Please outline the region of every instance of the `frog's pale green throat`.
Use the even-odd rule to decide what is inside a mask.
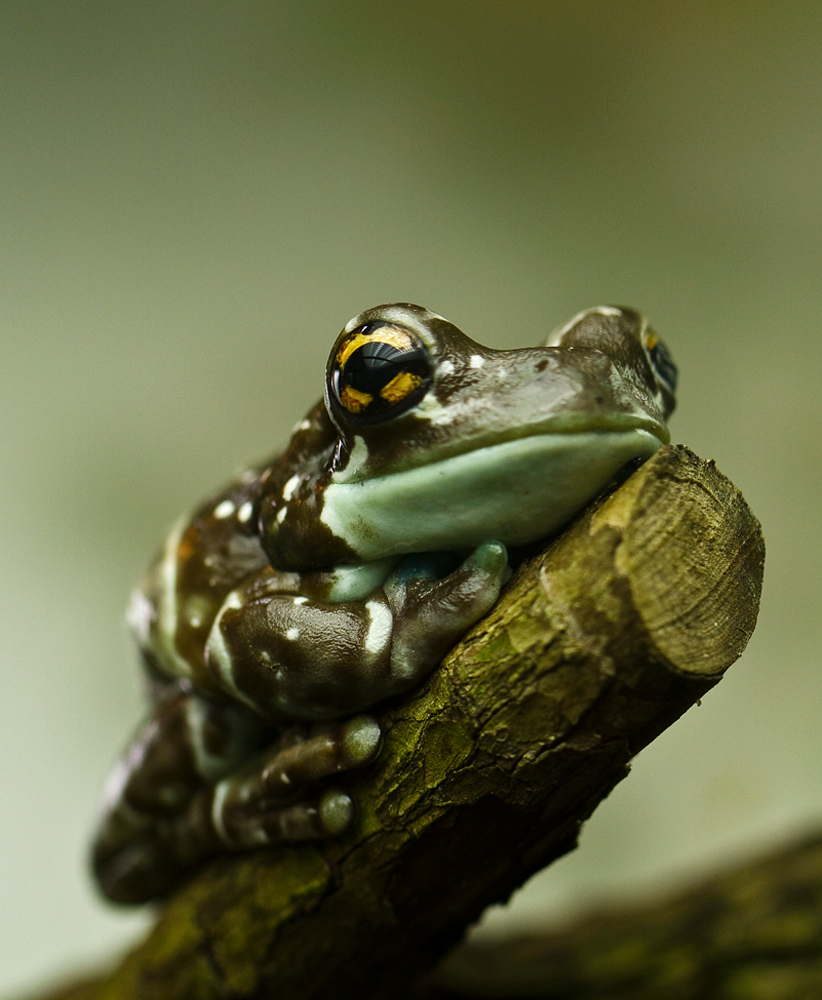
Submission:
[[[327,370],[325,404],[338,438],[314,476],[297,477],[286,492],[267,546],[274,562],[289,565],[311,517],[342,548],[329,545],[329,561],[366,561],[420,551],[469,549],[490,538],[517,546],[557,532],[629,463],[645,459],[670,439],[665,420],[673,410],[676,370],[665,347],[641,315],[627,308],[603,307],[581,313],[535,348],[501,351],[478,345],[445,319],[418,306],[394,304],[367,310],[348,323],[332,349]]]

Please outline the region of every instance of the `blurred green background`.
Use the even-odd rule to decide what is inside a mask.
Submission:
[[[187,2],[4,4],[0,16],[2,545],[2,803],[0,993],[82,966],[132,940],[147,917],[113,911],[96,900],[83,866],[98,788],[141,711],[135,664],[122,622],[129,589],[170,521],[242,463],[277,448],[320,391],[328,346],[350,316],[381,301],[410,300],[428,306],[491,346],[526,346],[585,306],[615,302],[640,307],[668,342],[681,369],[681,395],[672,433],[732,477],[762,521],[769,549],[760,625],[744,657],[715,692],[647,750],[585,829],[581,847],[486,921],[491,931],[557,917],[577,907],[675,882],[822,820],[820,612],[822,473],[819,313],[822,134],[822,4],[591,2]]]

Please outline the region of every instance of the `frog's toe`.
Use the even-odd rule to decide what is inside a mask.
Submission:
[[[503,575],[508,564],[508,556],[506,546],[501,542],[494,540],[488,540],[477,547],[468,559],[467,563],[494,577]]]
[[[223,816],[224,839],[228,847],[240,851],[279,844],[321,840],[339,836],[351,825],[355,812],[354,804],[348,795],[338,789],[328,789],[320,796],[280,807],[258,803],[258,809],[247,809]]]
[[[374,717],[367,715],[360,715],[346,722],[339,730],[339,740],[342,760],[349,767],[356,767],[363,766],[375,759],[380,749],[382,733],[379,725]]]
[[[501,588],[511,575],[506,546],[497,540],[488,540],[479,545],[465,560],[460,567],[441,583],[450,592],[446,606],[461,610],[465,630],[488,611],[498,599]]]
[[[324,833],[331,837],[337,836],[344,832],[350,825],[354,817],[355,809],[353,802],[348,795],[338,789],[328,789],[321,798],[319,804],[319,817]]]
[[[381,742],[381,731],[376,719],[368,715],[359,715],[321,733],[282,749],[276,749],[263,756],[261,775],[267,793],[278,798],[294,798],[299,790],[336,773],[364,766],[376,758]]]
[[[317,783],[333,775],[364,766],[375,758],[380,749],[381,731],[378,722],[369,715],[360,715],[319,734],[284,748],[278,747],[268,751],[236,773],[218,783],[213,793],[212,824],[221,841],[232,849],[243,849],[286,841],[307,840],[339,835],[350,824],[354,808],[350,798],[338,789],[327,789],[321,793],[316,790]]]
[[[324,839],[339,836],[350,826],[356,811],[350,796],[337,789],[328,789],[320,796],[312,800],[299,802],[282,809],[275,809],[261,815],[257,821],[250,816],[245,833],[248,838],[245,846]]]

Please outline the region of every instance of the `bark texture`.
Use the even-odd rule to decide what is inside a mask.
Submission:
[[[680,446],[664,448],[609,496],[596,503],[539,555],[521,567],[493,612],[470,632],[414,697],[378,712],[387,737],[378,762],[346,784],[360,808],[356,827],[338,842],[224,858],[211,863],[165,905],[149,937],[109,976],[75,989],[74,1000],[265,998],[401,997],[460,937],[488,904],[506,899],[526,878],[575,846],[581,824],[627,771],[630,759],[711,688],[743,650],[755,626],[765,553],[759,526],[739,493],[716,469]]]
[[[428,1000],[489,1000],[495,998],[542,1000],[817,1000],[822,996],[822,833],[818,833],[775,853],[740,866],[674,896],[625,909],[598,912],[554,934],[532,935],[493,944],[464,946],[445,961],[427,995]]]

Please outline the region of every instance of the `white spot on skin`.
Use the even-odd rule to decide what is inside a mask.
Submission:
[[[345,482],[355,480],[362,469],[367,463],[369,454],[368,447],[364,440],[361,436],[355,436],[353,445],[350,451],[348,461],[345,468],[333,474],[333,481]]]
[[[225,761],[223,757],[211,753],[205,744],[203,737],[207,724],[209,710],[201,699],[195,697],[189,699],[185,707],[185,717],[190,746],[192,750],[198,774],[209,783],[214,782],[225,773]]]
[[[227,845],[232,846],[232,842],[226,830],[223,820],[223,805],[229,786],[229,782],[225,780],[218,783],[215,787],[211,814],[213,827],[219,838]]]
[[[295,627],[291,627],[286,630],[285,636],[288,640],[293,642],[298,640],[300,636],[300,632],[299,628]]]
[[[293,435],[299,432],[304,431],[310,428],[310,421],[307,419],[303,419],[293,426],[291,434]]]
[[[485,359],[479,355],[471,355],[469,363],[471,368],[478,369],[482,367],[485,363]]]
[[[269,836],[261,826],[249,831],[248,840],[249,846],[265,846],[270,845],[271,841]]]
[[[245,501],[239,509],[237,516],[239,521],[244,524],[248,522],[252,515],[253,511],[253,504],[249,501]]]
[[[393,627],[393,616],[390,609],[385,605],[376,601],[370,601],[365,605],[369,615],[369,624],[364,646],[368,652],[376,655],[382,653],[390,644]]]
[[[348,468],[353,468],[358,467],[367,463],[369,456],[369,451],[367,443],[362,436],[355,435],[353,444],[350,453]]]
[[[301,479],[300,475],[296,474],[285,483],[282,493],[283,499],[287,502],[291,500],[299,484]]]
[[[445,360],[440,363],[438,371],[442,375],[449,375],[453,374],[455,370],[455,366],[453,362],[449,360]]]
[[[308,603],[308,598],[302,596],[298,596],[293,599],[293,603],[296,605],[302,605]]]
[[[177,595],[176,588],[178,547],[187,526],[187,518],[182,518],[167,537],[160,571],[161,581],[161,598],[158,611],[158,643],[162,657],[166,665],[178,676],[187,677],[191,675],[190,665],[179,653],[176,648],[177,618]]]
[[[418,417],[426,419],[433,424],[440,425],[446,425],[454,421],[456,417],[453,407],[444,406],[438,401],[433,393],[430,393],[421,400],[416,409],[416,413]]]
[[[227,597],[222,605],[211,629],[206,643],[205,652],[206,661],[211,667],[215,667],[224,689],[246,704],[256,709],[254,701],[242,692],[237,689],[233,675],[233,662],[220,627],[222,618],[225,612],[230,609],[238,609],[243,607],[243,599],[238,591],[233,591]]]
[[[199,628],[207,618],[208,614],[212,607],[211,603],[204,597],[195,595],[188,600],[185,605],[185,618],[192,628]]]
[[[278,512],[276,518],[277,523],[280,524],[283,522],[287,514],[287,507],[283,506]]]
[[[107,810],[112,808],[116,802],[118,805],[123,802],[122,796],[129,779],[133,773],[134,765],[139,765],[139,760],[134,762],[130,759],[120,759],[109,775],[104,785],[101,797],[101,803]]]
[[[150,626],[154,616],[154,611],[151,603],[140,589],[136,589],[132,593],[126,616],[128,624],[141,645],[147,643],[149,635]]]
[[[236,508],[234,503],[229,500],[224,500],[213,510],[213,516],[218,519],[224,519],[232,515]]]
[[[355,601],[362,601],[378,587],[382,585],[397,560],[390,557],[386,559],[373,561],[366,564],[355,564],[337,567],[328,574],[331,586],[326,599],[332,602]]]

